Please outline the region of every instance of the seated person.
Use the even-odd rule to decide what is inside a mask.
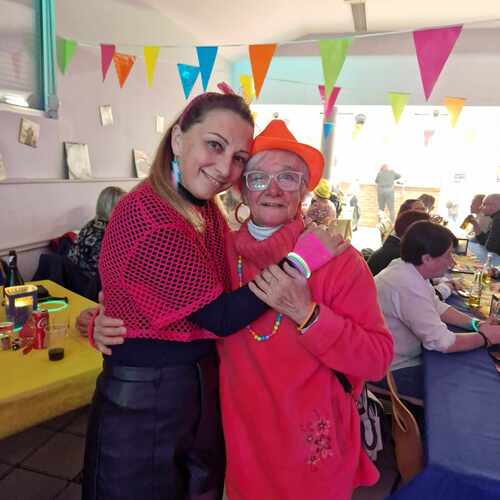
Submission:
[[[425,211],[430,214],[434,209],[435,207],[435,197],[431,195],[427,194],[424,193],[417,198],[417,200],[421,201],[424,206]]]
[[[97,272],[98,259],[105,228],[108,222],[114,207],[126,192],[119,187],[109,186],[102,191],[97,200],[95,217],[82,228],[74,245],[68,252],[68,258],[75,264],[88,276],[95,276]]]
[[[485,247],[490,252],[494,252],[500,255],[500,194],[492,194],[485,197],[482,203],[480,211],[486,216],[490,216],[492,220],[490,229],[487,232],[476,235],[476,240]]]
[[[336,212],[335,205],[330,201],[331,193],[330,185],[326,179],[321,179],[321,180],[313,192],[313,196],[308,210],[307,209],[306,217],[312,221],[320,225],[324,225],[328,226],[336,221]]]
[[[474,236],[480,239],[485,238],[486,233],[489,231],[491,224],[491,217],[485,215],[481,212],[481,208],[485,195],[483,194],[477,194],[472,199],[470,207],[470,213],[463,221],[460,227],[469,232],[470,236]]]
[[[422,348],[448,353],[471,350],[500,342],[500,326],[476,320],[439,300],[429,282],[431,278],[442,277],[454,263],[452,252],[457,239],[447,228],[428,221],[419,221],[410,226],[401,240],[401,258],[393,260],[387,268],[375,277],[379,303],[394,341],[394,358],[390,368],[393,374],[400,394],[423,400]],[[449,330],[445,323],[459,327],[463,331],[456,333]],[[375,383],[386,388],[386,382]]]
[[[448,222],[443,219],[443,217],[437,214],[430,213],[435,209],[435,203],[436,201],[434,196],[424,193],[418,197],[418,200],[422,202],[425,208],[425,211],[431,215],[431,221],[440,224],[447,225]]]
[[[429,221],[430,217],[426,212],[414,210],[408,210],[399,213],[394,226],[394,232],[386,238],[381,248],[375,251],[367,262],[374,277],[389,265],[391,261],[400,257],[400,242],[402,237],[410,225],[418,221],[425,220]]]
[[[402,213],[409,210],[415,210],[419,211],[426,212],[426,208],[422,201],[418,199],[407,199],[401,204],[398,212],[398,216]]]

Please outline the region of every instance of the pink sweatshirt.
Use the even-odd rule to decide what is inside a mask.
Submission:
[[[359,416],[353,396],[346,394],[333,373],[332,368],[346,374],[353,386],[356,398],[364,381],[381,379],[388,368],[393,354],[391,337],[385,326],[377,301],[376,291],[370,271],[357,251],[351,248],[313,274],[309,282],[313,300],[321,305],[319,319],[303,336],[299,336],[295,324],[284,316],[277,333],[267,341],[257,342],[246,329],[218,343],[220,356],[221,402],[227,453],[227,470],[226,481],[228,496],[231,500],[304,500],[349,499],[357,486],[375,484],[379,473],[361,448]],[[278,261],[290,251],[303,228],[302,220],[295,220],[262,242],[254,240],[244,225],[228,243],[228,258],[233,289],[238,287],[236,264],[238,255],[243,256],[243,283],[249,281],[259,270]],[[275,319],[275,311],[269,311],[251,325],[258,334],[266,335],[271,332]]]

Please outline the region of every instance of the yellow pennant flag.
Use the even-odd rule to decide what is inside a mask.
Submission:
[[[409,94],[393,92],[389,92],[389,96],[391,104],[394,117],[396,124],[398,123],[409,98]]]
[[[249,104],[251,103],[255,96],[254,84],[253,79],[251,75],[240,75],[240,83],[242,90],[243,97],[246,103]]]
[[[457,125],[459,117],[465,102],[465,98],[446,97],[444,101],[444,105],[448,111],[450,116],[450,121],[453,128]]]
[[[159,46],[144,46],[144,55],[146,67],[148,86],[152,87],[154,76],[155,68],[158,56],[159,56],[160,48]]]

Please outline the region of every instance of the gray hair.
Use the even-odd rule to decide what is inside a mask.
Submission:
[[[245,166],[244,173],[254,170],[257,170],[261,163],[271,154],[278,152],[289,154],[298,160],[298,165],[304,174],[303,181],[307,187],[309,180],[309,169],[305,161],[300,156],[293,152],[285,150],[276,149],[267,150],[261,151],[252,156]]]
[[[119,187],[113,186],[108,186],[100,193],[97,200],[96,209],[96,218],[107,222],[109,219],[112,211],[114,207],[118,202],[126,193],[124,190]]]

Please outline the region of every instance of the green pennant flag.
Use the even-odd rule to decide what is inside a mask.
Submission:
[[[388,92],[391,104],[394,117],[396,124],[399,122],[400,118],[409,98],[409,93]]]
[[[325,96],[327,100],[332,90],[336,83],[338,77],[343,66],[349,47],[352,42],[352,38],[345,38],[341,39],[334,39],[320,40],[319,45],[325,84]]]
[[[58,65],[62,74],[65,74],[67,68],[74,55],[76,49],[77,43],[76,41],[58,37],[56,47],[57,53],[57,57]]]

